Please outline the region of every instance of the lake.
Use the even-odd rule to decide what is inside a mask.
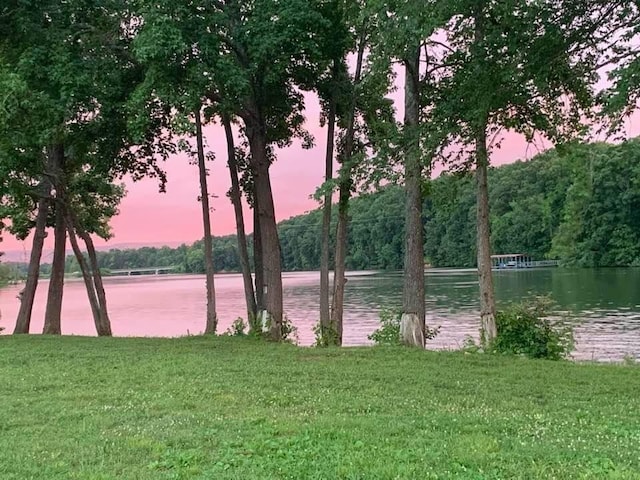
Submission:
[[[640,268],[582,269],[544,269],[510,270],[496,271],[494,275],[496,294],[499,304],[540,295],[550,296],[556,303],[557,314],[566,315],[575,326],[577,349],[573,357],[583,360],[620,361],[625,355],[640,359]],[[204,276],[167,275],[156,276],[107,277],[105,281],[114,336],[178,336],[203,332],[205,317]],[[475,270],[431,269],[427,271],[427,321],[430,326],[441,326],[440,334],[428,344],[428,348],[459,349],[466,335],[478,337],[477,277]],[[378,325],[378,313],[381,308],[400,306],[403,280],[400,272],[350,272],[348,278],[345,306],[345,322],[344,343],[351,346],[369,344],[367,337]],[[310,345],[314,341],[312,329],[318,318],[319,272],[296,272],[284,274],[285,312],[298,329],[298,340],[301,345]],[[74,279],[66,282],[62,326],[64,334],[91,335],[95,333],[84,286],[80,280]],[[219,319],[219,332],[225,331],[238,316],[246,316],[241,276],[237,274],[221,274],[216,277],[217,308]],[[22,286],[11,286],[0,290],[0,326],[5,327],[5,334],[12,332],[19,304],[17,295]],[[47,281],[40,284],[33,315],[31,332],[41,332],[46,298]]]

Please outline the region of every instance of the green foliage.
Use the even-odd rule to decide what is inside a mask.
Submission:
[[[297,328],[288,317],[288,316],[284,314],[281,326],[281,339],[285,342],[296,344],[298,343],[298,330]]]
[[[242,337],[247,335],[246,331],[248,326],[241,317],[238,317],[227,330],[224,334],[228,336]]]
[[[5,286],[8,284],[12,277],[12,273],[11,269],[8,265],[1,263],[0,264],[0,287]]]
[[[563,264],[588,267],[640,265],[640,140],[633,140],[619,145],[594,144],[569,146],[541,154],[528,161],[505,165],[489,170],[492,242],[495,253],[527,253],[535,259],[558,258]],[[475,267],[475,187],[471,175],[444,174],[429,183],[429,193],[424,202],[425,255],[434,267]],[[400,270],[403,265],[404,243],[404,193],[398,186],[387,186],[374,193],[362,195],[351,200],[347,267],[354,270],[373,269]],[[314,211],[281,222],[278,226],[282,252],[283,268],[289,271],[318,270],[320,261],[321,210]],[[100,266],[111,269],[163,266],[177,266],[184,273],[204,273],[202,242],[173,248],[146,248],[98,252]],[[214,244],[214,263],[218,271],[240,271],[236,236],[216,237]],[[69,259],[68,270],[78,270],[75,260]],[[252,243],[249,235],[249,252],[252,256]],[[332,228],[334,233],[336,217],[334,213]]]
[[[383,309],[380,313],[380,327],[368,336],[368,339],[372,341],[377,345],[400,345],[400,327],[401,311],[390,309]]]
[[[29,2],[6,0],[0,13],[0,85],[2,92],[0,112],[0,218],[11,218],[10,232],[20,238],[25,238],[33,226],[35,209],[38,199],[50,195],[52,181],[77,221],[77,227],[105,238],[110,236],[108,222],[117,212],[117,206],[125,192],[116,181],[128,173],[134,180],[147,176],[157,177],[164,183],[164,175],[156,162],[174,150],[166,138],[163,117],[143,131],[132,133],[128,127],[128,99],[142,79],[141,66],[131,57],[132,24],[132,1],[110,0],[98,4],[80,1],[59,2],[55,1]],[[64,152],[64,172],[55,172],[45,157],[54,149]]]
[[[285,313],[280,327],[280,337],[282,341],[286,343],[297,344],[299,339],[298,336],[298,330]],[[271,328],[271,317],[265,326],[259,324],[255,326],[258,328],[252,328],[249,334],[254,337],[262,339],[271,339],[269,332]]]
[[[533,301],[512,305],[496,313],[497,336],[493,342],[487,346],[487,351],[494,353],[524,355],[533,358],[539,358],[553,360],[565,359],[569,356],[574,347],[573,329],[563,323],[549,319],[548,314],[550,303],[548,299],[538,298]]]
[[[468,335],[466,335],[463,340],[462,348],[461,351],[468,354],[471,354],[483,352],[483,350],[481,346],[477,344],[474,338]]]
[[[334,346],[338,345],[338,334],[334,328],[330,326],[323,328],[319,321],[312,329],[314,334],[315,339],[314,346],[319,347],[325,347]]]
[[[401,328],[401,321],[402,311],[391,309],[383,309],[380,313],[380,327],[367,337],[377,345],[383,345],[392,346],[401,344],[400,334]],[[440,327],[432,328],[425,326],[425,340],[430,340],[435,338],[439,334]]]

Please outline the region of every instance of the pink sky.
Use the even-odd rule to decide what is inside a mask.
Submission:
[[[168,178],[167,193],[159,194],[157,182],[149,178],[136,183],[125,181],[128,193],[120,208],[120,214],[111,221],[114,235],[107,245],[145,244],[149,245],[191,243],[201,238],[203,229],[199,201],[199,184],[197,167],[190,164],[185,155],[178,155],[166,161],[165,168]],[[277,152],[277,160],[271,168],[271,178],[274,195],[277,221],[283,220],[316,208],[318,204],[310,197],[323,181],[324,170],[325,130],[319,126],[320,108],[316,96],[310,94],[306,96],[307,106],[306,115],[308,128],[316,138],[316,147],[305,151],[298,142],[291,147]],[[204,129],[208,146],[216,155],[216,160],[209,164],[209,189],[217,198],[212,199],[212,230],[215,235],[235,234],[235,223],[232,205],[226,195],[231,183],[226,166],[226,148],[224,132],[220,125],[212,125]],[[522,159],[529,159],[540,152],[541,145],[530,145],[519,135],[509,133],[504,136],[502,148],[492,153],[492,164],[499,165]],[[21,242],[6,235],[1,248],[6,251],[30,251],[31,239]],[[402,102],[397,101],[403,93],[401,88],[393,96],[398,108],[398,115],[402,115]],[[627,134],[638,133],[638,127],[630,124]],[[48,236],[46,249],[50,249],[52,245],[52,235]],[[251,230],[250,214],[246,218],[247,231]],[[98,245],[104,245],[105,241],[97,240]],[[398,78],[398,84],[402,85],[402,78]]]

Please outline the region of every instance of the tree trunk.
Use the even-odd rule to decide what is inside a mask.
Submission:
[[[347,245],[348,211],[350,193],[350,182],[340,182],[340,189],[338,207],[338,216],[336,236],[334,276],[334,287],[331,311],[331,327],[336,336],[336,341],[338,345],[342,345],[343,333],[343,322],[344,296],[346,283],[345,268]]]
[[[322,224],[321,241],[320,278],[320,330],[321,342],[328,344],[336,341],[335,336],[335,332],[331,332],[331,320],[329,296],[329,283],[330,231],[332,200],[332,194],[329,190],[324,197]],[[331,97],[327,121],[328,125],[325,166],[325,182],[329,182],[332,178],[333,172],[333,158],[335,134],[336,111],[335,98]]]
[[[260,236],[264,274],[264,312],[262,318],[269,326],[271,340],[282,341],[283,304],[282,285],[281,252],[276,223],[274,206],[269,173],[270,161],[264,126],[249,122],[245,124],[251,152],[253,170],[255,174],[254,178]]]
[[[204,250],[206,282],[207,308],[205,334],[216,334],[217,320],[215,300],[214,272],[213,255],[213,247],[210,223],[210,216],[209,199],[207,181],[207,171],[205,163],[201,117],[199,108],[194,114],[195,115],[197,150],[201,197],[202,213],[204,232]]]
[[[476,143],[475,147],[476,155],[477,206],[477,263],[479,280],[480,298],[481,332],[482,343],[488,344],[497,336],[495,317],[496,310],[492,274],[490,236],[489,209],[487,172],[489,161],[488,157],[486,131],[486,120],[479,128],[476,134]]]
[[[335,252],[334,289],[331,312],[331,326],[337,337],[337,344],[342,346],[343,328],[344,295],[346,282],[345,269],[347,246],[348,211],[349,203],[353,181],[351,177],[353,167],[352,162],[355,140],[355,125],[356,99],[354,92],[351,102],[347,130],[345,136],[343,150],[340,155],[339,192],[338,217]],[[353,82],[354,89],[358,87],[361,78],[366,40],[366,32],[363,24],[359,42],[358,53],[356,63],[356,69]]]
[[[55,200],[54,253],[50,278],[43,330],[43,334],[61,335],[61,314],[63,294],[66,253],[66,220],[64,200],[64,147],[57,143],[49,151],[51,171],[54,177],[53,185],[56,191]]]
[[[239,256],[243,278],[245,296],[247,311],[247,318],[250,325],[255,325],[257,310],[255,295],[251,273],[244,222],[238,174],[238,168],[234,143],[233,134],[229,118],[223,115],[222,120],[226,136],[228,155],[228,163],[231,179],[230,199],[234,207]]]
[[[90,235],[85,230],[80,230],[80,235],[84,242],[87,250],[94,284],[100,308],[100,325],[97,332],[99,336],[112,336],[112,332],[110,320],[108,314],[108,310],[105,291],[94,245]]]
[[[490,217],[488,193],[488,169],[489,161],[487,139],[488,116],[483,114],[475,128],[476,179],[477,185],[477,264],[479,281],[480,299],[481,333],[481,343],[488,346],[498,334],[495,320],[496,309],[492,273],[490,235]],[[476,4],[474,15],[474,43],[479,46],[484,40],[484,17],[483,13],[485,1]]]
[[[101,321],[100,308],[97,297],[94,284],[92,280],[90,270],[85,258],[80,249],[74,229],[74,226],[69,217],[67,217],[67,228],[70,242],[75,256],[78,262],[85,285],[96,329],[99,335]]]
[[[418,131],[420,106],[419,97],[419,60],[420,50],[418,46],[408,52],[408,57],[405,62],[405,116],[404,120],[405,140],[405,186],[406,194],[405,217],[405,247],[404,270],[403,303],[403,313],[401,319],[401,342],[407,346],[425,347],[425,295],[424,272],[424,253],[422,215],[422,165]]]
[[[254,327],[261,331],[265,330],[265,326],[261,323],[264,318],[263,312],[265,311],[264,290],[264,264],[263,259],[264,255],[262,245],[260,225],[258,210],[258,200],[254,185],[253,214],[253,237],[254,259],[255,281],[256,307],[256,318]]]
[[[31,317],[37,286],[39,280],[40,264],[46,232],[46,226],[49,207],[50,184],[48,180],[43,178],[41,187],[43,191],[39,200],[31,252],[26,283],[24,288],[20,296],[21,302],[16,324],[13,333],[16,334],[28,334],[30,327]]]

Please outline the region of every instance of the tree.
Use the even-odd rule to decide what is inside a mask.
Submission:
[[[404,119],[395,132],[385,129],[382,137],[375,142],[378,157],[401,169],[406,196],[405,211],[404,278],[401,326],[401,341],[406,345],[423,347],[425,342],[425,306],[423,198],[424,185],[423,174],[431,171],[432,158],[434,149],[431,138],[434,130],[430,110],[433,100],[430,95],[438,81],[438,72],[443,66],[440,60],[443,45],[437,39],[438,31],[444,24],[441,13],[443,2],[437,1],[423,2],[419,5],[410,1],[399,1],[390,5],[386,2],[372,2],[381,21],[373,52],[378,58],[379,69],[390,72],[397,61],[404,69]]]
[[[350,76],[346,93],[342,98],[341,107],[340,124],[342,131],[337,159],[340,166],[337,182],[338,188],[338,212],[336,232],[334,280],[331,310],[331,330],[336,333],[338,346],[342,344],[344,300],[346,281],[346,263],[348,244],[349,200],[356,186],[355,173],[358,161],[362,159],[363,149],[358,143],[358,120],[365,104],[363,99],[364,95],[361,86],[366,51],[371,26],[360,9],[353,20],[354,49],[356,57],[354,73]]]
[[[0,113],[1,142],[0,155],[9,179],[2,184],[3,209],[12,220],[11,231],[23,239],[35,225],[34,240],[27,283],[23,295],[15,333],[28,333],[44,237],[50,209],[54,208],[53,223],[56,240],[55,263],[47,306],[45,331],[58,334],[64,272],[64,251],[68,205],[66,198],[82,192],[73,190],[72,179],[80,172],[92,171],[109,183],[129,172],[136,180],[146,175],[156,175],[163,181],[164,177],[155,162],[154,154],[164,156],[167,144],[162,132],[164,125],[161,118],[148,118],[147,124],[156,128],[139,129],[135,135],[129,130],[126,115],[126,100],[140,78],[140,70],[130,55],[132,17],[126,1],[115,0],[99,6],[89,6],[79,0],[67,2],[39,2],[37,7],[21,2],[10,2],[0,19],[0,55],[3,60],[0,82],[11,87],[8,91],[8,108]]]
[[[270,335],[275,340],[281,340],[283,312],[280,247],[276,225],[274,205],[269,172],[269,168],[274,159],[273,146],[286,147],[295,136],[311,142],[303,127],[303,98],[299,88],[310,88],[316,71],[318,45],[313,34],[326,25],[314,2],[309,0],[286,0],[282,2],[258,0],[249,4],[235,0],[215,2],[215,10],[210,18],[208,34],[217,36],[222,43],[224,55],[220,55],[213,71],[216,76],[215,89],[210,92],[209,99],[222,105],[224,111],[231,112],[243,122],[242,132],[247,139],[250,153],[250,168],[254,184],[254,205],[257,221],[254,225],[254,237],[261,242],[254,248],[256,257],[263,260],[264,288],[257,288],[258,308],[265,307],[259,314],[263,325],[270,325]],[[264,295],[264,306],[260,301]]]
[[[207,172],[205,161],[201,116],[200,110],[198,109],[194,112],[195,119],[196,131],[197,151],[200,185],[202,211],[204,231],[204,249],[206,276],[207,306],[207,317],[205,333],[210,334],[215,334],[217,325],[217,317],[215,303],[214,270],[213,255],[213,247],[211,230],[210,215],[209,198],[207,182]]]
[[[344,98],[350,87],[347,63],[347,55],[353,48],[354,36],[350,29],[351,17],[358,16],[361,9],[360,2],[350,0],[344,1],[339,0],[325,3],[322,14],[331,22],[328,30],[329,38],[322,42],[327,62],[326,72],[319,77],[316,88],[319,95],[323,111],[322,121],[327,127],[324,183],[316,195],[322,196],[322,213],[320,268],[320,344],[325,345],[341,343],[342,331],[332,318],[329,289],[331,210],[332,210],[334,157],[336,136],[336,125],[339,114],[349,108],[347,99]]]
[[[53,200],[54,212],[54,251],[44,321],[43,334],[61,335],[61,316],[65,270],[65,265],[67,232],[65,207],[65,192],[66,188],[65,173],[65,152],[63,143],[55,143],[47,148],[48,169],[46,174],[51,176],[53,189],[56,193]]]
[[[228,165],[231,181],[231,187],[228,193],[234,208],[234,213],[236,224],[236,229],[237,243],[242,272],[248,321],[250,325],[255,325],[255,321],[257,316],[257,307],[253,284],[245,229],[238,169],[238,163],[237,159],[239,155],[235,147],[232,128],[230,119],[226,115],[222,115],[222,122],[225,130],[225,134],[227,145],[227,151]]]
[[[203,102],[210,87],[210,80],[206,74],[206,48],[199,48],[197,36],[200,31],[202,18],[193,5],[162,4],[152,5],[142,2],[138,14],[144,19],[134,41],[136,56],[145,67],[145,80],[138,88],[136,101],[140,103],[156,103],[159,110],[167,113],[170,119],[173,134],[177,136],[188,134],[195,136],[195,152],[185,140],[181,142],[181,148],[194,158],[198,167],[203,227],[203,252],[206,280],[206,312],[205,333],[214,335],[217,325],[214,277],[213,252],[206,161],[203,133]],[[215,52],[214,45],[209,51]]]
[[[576,1],[523,3],[515,1],[491,2],[483,0],[462,0],[453,4],[446,32],[446,44],[450,47],[447,62],[450,68],[444,71],[437,99],[436,114],[446,140],[441,143],[441,151],[452,150],[452,145],[459,145],[446,156],[466,160],[466,167],[474,166],[477,188],[477,261],[480,290],[480,304],[483,339],[490,341],[496,336],[495,303],[491,270],[490,219],[487,178],[491,150],[502,129],[514,129],[530,139],[539,131],[553,141],[565,141],[584,132],[583,119],[588,116],[593,102],[596,71],[610,34],[617,27],[611,23],[611,13],[621,2]]]

